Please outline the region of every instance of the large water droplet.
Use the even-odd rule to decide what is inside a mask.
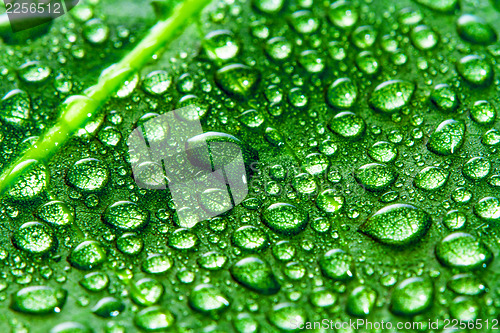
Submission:
[[[329,124],[330,129],[335,133],[340,136],[347,139],[359,139],[364,133],[366,129],[366,125],[364,119],[357,115],[351,112],[346,111],[338,114],[333,118]]]
[[[77,246],[72,250],[68,259],[71,265],[78,269],[85,270],[89,270],[93,268],[97,267],[103,264],[106,260],[106,254],[100,243],[96,241],[84,241]]]
[[[211,314],[213,315],[219,313],[229,306],[229,302],[224,294],[217,288],[211,285],[207,284],[203,284],[195,287],[189,296],[189,305],[195,310],[202,313],[207,314]]]
[[[357,87],[351,79],[347,78],[340,78],[333,82],[329,87],[327,91],[327,102],[332,106],[341,109],[347,109],[353,106],[356,101],[358,93]]]
[[[455,153],[462,145],[464,140],[465,130],[465,123],[451,119],[442,122],[436,129],[434,133],[431,134],[427,147],[429,150],[437,154],[447,156]]]
[[[149,213],[141,208],[136,204],[131,202],[125,201],[119,201],[109,206],[105,211],[103,217],[104,222],[118,229],[125,231],[131,231],[139,229],[144,227],[148,223],[149,217]]]
[[[494,76],[494,72],[493,68],[488,61],[476,55],[469,55],[462,58],[456,63],[456,67],[458,72],[466,81],[472,85],[479,86],[488,86],[491,82]]]
[[[264,233],[261,229],[254,226],[242,226],[236,230],[233,234],[232,239],[233,244],[243,250],[251,252],[256,252],[266,248],[269,244],[268,236]]]
[[[409,102],[415,90],[415,86],[412,82],[399,80],[390,80],[378,85],[369,97],[369,102],[371,106],[378,111],[385,113],[393,113],[406,106]]]
[[[427,279],[418,277],[414,278],[410,278],[403,281],[397,286],[392,295],[390,309],[394,314],[404,316],[411,316],[419,314],[427,310],[432,304],[434,293],[434,289],[431,281]]]
[[[469,14],[464,14],[458,18],[457,23],[457,31],[461,38],[467,41],[476,44],[487,45],[497,41],[497,34],[490,24],[483,19],[477,16]]]
[[[350,314],[357,317],[365,317],[369,315],[372,311],[376,301],[377,295],[376,291],[369,287],[365,286],[359,286],[352,291],[347,300],[346,311]]]
[[[269,265],[257,257],[247,257],[236,262],[230,269],[231,274],[236,281],[251,290],[264,295],[269,295],[276,294],[280,289],[280,285],[276,279]]]
[[[328,12],[328,16],[331,22],[338,27],[343,28],[349,28],[355,25],[359,18],[359,14],[358,10],[354,4],[349,1],[339,0],[341,1],[336,1],[331,4]]]
[[[161,307],[157,306],[153,306],[144,309],[136,313],[134,320],[135,325],[141,329],[147,332],[156,332],[168,329],[170,327],[174,324],[175,318],[171,312]]]
[[[352,279],[354,275],[354,264],[352,256],[340,249],[332,249],[325,253],[319,260],[319,265],[322,271],[323,275],[331,279],[341,281]]]
[[[444,238],[436,247],[436,257],[443,265],[464,270],[470,270],[485,267],[492,261],[493,257],[492,253],[481,240],[469,234],[463,233],[454,233]]]
[[[83,29],[83,34],[85,38],[89,43],[98,45],[106,42],[109,36],[110,30],[108,26],[101,20],[96,18],[86,22]]]
[[[19,249],[32,254],[42,254],[47,252],[54,248],[57,244],[57,241],[51,229],[47,226],[38,222],[26,222],[17,230],[16,230],[12,238],[13,244]]]
[[[430,166],[432,167],[427,167],[418,172],[414,180],[414,184],[417,188],[428,191],[432,191],[437,190],[441,188],[445,185],[448,178],[449,174],[440,168]]]
[[[458,107],[459,101],[456,93],[454,89],[450,85],[446,84],[439,84],[434,87],[430,97],[432,102],[441,110],[449,112],[454,111]]]
[[[385,165],[376,163],[372,163],[361,166],[356,172],[354,176],[361,185],[365,188],[371,191],[380,191],[385,189],[392,185],[395,182],[397,175],[392,169]]]
[[[2,120],[12,125],[21,126],[25,125],[30,116],[31,105],[30,98],[28,94],[24,91],[19,89],[15,89],[8,92],[2,99],[0,103],[0,116]]]
[[[67,175],[67,180],[69,184],[82,191],[87,192],[92,192],[101,190],[107,183],[109,178],[109,173],[108,169],[100,160],[92,158],[87,158],[78,161],[69,168]]]
[[[42,314],[59,313],[63,305],[66,303],[67,291],[63,289],[46,286],[32,286],[30,287],[26,287],[13,294],[12,297],[11,307],[13,310],[28,314]]]
[[[262,216],[263,221],[267,226],[278,234],[287,235],[294,235],[299,233],[307,226],[308,215],[305,211],[293,205],[286,203],[276,203],[271,205],[263,211]]]
[[[236,97],[246,99],[257,86],[260,79],[260,73],[256,70],[250,67],[240,64],[230,64],[218,70],[215,75],[215,81],[220,87],[223,90],[227,93]]]
[[[477,216],[484,220],[489,221],[496,221],[500,220],[500,200],[496,197],[485,197],[480,200],[474,207],[474,211]]]
[[[227,30],[218,30],[210,32],[206,35],[202,43],[203,46],[206,53],[210,59],[216,61],[220,62],[227,61],[234,58],[238,53],[240,49],[239,44],[234,35],[231,31]]]
[[[471,180],[475,181],[480,180],[485,178],[489,175],[491,168],[491,164],[489,160],[483,157],[474,157],[465,163],[462,168],[462,172],[465,177]]]
[[[384,244],[398,246],[406,246],[420,241],[427,232],[431,224],[431,217],[424,211],[411,205],[403,204],[395,204],[382,208],[373,215],[358,229],[363,233]]]

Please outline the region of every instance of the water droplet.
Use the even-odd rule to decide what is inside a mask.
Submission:
[[[149,212],[145,211],[136,204],[131,202],[125,201],[119,201],[109,206],[105,211],[103,217],[103,221],[112,226],[118,229],[125,231],[131,231],[139,229],[144,227],[148,223],[149,217]]]
[[[479,124],[486,125],[494,123],[496,119],[497,113],[494,105],[487,101],[483,100],[479,101],[476,101],[470,110],[470,115],[471,119]]]
[[[463,203],[461,204],[468,203],[472,198],[472,192],[469,190],[463,187],[459,187],[454,190],[451,195],[452,199],[453,200],[458,203]]]
[[[238,117],[239,121],[245,126],[250,129],[259,127],[264,123],[265,119],[263,115],[258,111],[254,109],[252,109],[244,112]]]
[[[161,70],[157,70],[150,73],[143,79],[142,86],[144,91],[154,96],[160,96],[164,94],[168,90],[172,83],[172,78],[170,74],[165,71]]]
[[[83,270],[90,270],[103,264],[106,260],[106,254],[100,243],[96,241],[84,241],[77,246],[72,250],[68,259],[71,265],[78,269]]]
[[[452,278],[447,284],[449,289],[458,294],[462,295],[466,295],[473,296],[480,295],[486,292],[487,288],[486,284],[478,277],[471,274],[460,274],[452,277]]]
[[[238,55],[240,48],[239,43],[232,32],[228,30],[217,30],[211,32],[206,35],[202,42],[202,44],[207,55],[210,59],[219,62],[227,61],[232,59]]]
[[[476,44],[487,45],[497,41],[497,35],[495,31],[485,20],[477,16],[469,14],[466,14],[459,17],[457,21],[457,31],[461,38],[467,41]]]
[[[125,310],[125,306],[123,302],[113,297],[105,297],[101,299],[97,302],[97,304],[90,310],[95,314],[100,317],[105,318],[115,317]]]
[[[291,262],[287,263],[284,269],[284,272],[285,276],[292,280],[299,280],[303,278],[306,272],[306,268],[301,263],[295,262]]]
[[[259,331],[259,323],[248,314],[246,313],[241,313],[234,319],[233,320],[234,326],[237,332],[240,333],[255,333]]]
[[[215,81],[220,87],[223,90],[230,95],[233,95],[239,98],[246,99],[257,86],[260,79],[260,73],[256,70],[250,67],[240,64],[230,64],[218,70],[215,75]]]
[[[495,146],[500,144],[500,131],[499,131],[495,129],[491,129],[484,134],[482,138],[482,143],[488,146]]]
[[[29,160],[17,166],[18,169],[27,168],[24,170],[29,170],[20,177],[15,184],[11,186],[7,195],[16,200],[24,201],[33,199],[42,193],[46,189],[49,175],[45,166],[35,160]]]
[[[19,89],[15,89],[8,92],[2,99],[0,103],[0,116],[2,120],[12,125],[19,126],[25,125],[30,116],[31,104],[29,95],[24,91]]]
[[[51,201],[41,206],[35,211],[35,215],[41,220],[54,226],[62,226],[69,225],[73,223],[75,218],[75,211],[73,207],[62,201]]]
[[[457,230],[462,228],[465,224],[467,220],[467,218],[465,214],[457,210],[453,210],[448,212],[447,213],[443,219],[443,223],[448,229],[453,230]]]
[[[319,27],[320,23],[317,17],[313,15],[312,11],[306,10],[300,10],[293,13],[290,18],[290,21],[293,27],[298,33],[305,34],[310,34],[316,31]]]
[[[362,186],[368,190],[373,191],[380,191],[385,189],[392,185],[395,182],[397,175],[392,169],[385,165],[376,163],[372,163],[364,165],[357,169],[354,175],[356,179]]]
[[[450,85],[446,84],[439,84],[434,87],[430,97],[432,102],[441,110],[449,112],[453,111],[457,108],[459,103],[457,95],[454,89]]]
[[[329,161],[328,160],[324,155],[316,153],[312,153],[312,154],[307,155],[302,166],[303,169],[311,175],[313,176],[317,176],[323,174],[327,169],[329,165]]]
[[[12,237],[12,241],[16,248],[31,254],[42,254],[51,250],[57,246],[57,241],[51,229],[47,226],[38,222],[28,222],[20,226],[14,233]]]
[[[199,240],[197,236],[188,229],[186,228],[179,228],[172,233],[169,237],[168,241],[168,245],[178,250],[187,250],[195,248],[198,244]]]
[[[48,79],[52,73],[51,68],[37,61],[32,61],[24,64],[19,68],[19,76],[24,82],[34,84],[38,84],[42,83]]]
[[[331,4],[328,12],[328,16],[331,22],[338,27],[346,29],[351,27],[355,25],[359,18],[359,14],[358,10],[351,1],[339,0],[341,1],[336,1]]]
[[[458,0],[417,0],[415,1],[429,8],[438,12],[448,13],[452,12],[459,7],[459,5]]]
[[[312,304],[317,307],[323,308],[327,308],[332,306],[336,303],[338,298],[336,294],[326,289],[322,288],[317,288],[311,293],[310,298]]]
[[[13,294],[12,297],[11,308],[16,311],[28,314],[47,314],[60,312],[63,305],[65,304],[67,296],[67,291],[63,289],[46,286],[32,286],[30,287],[26,287]]]
[[[388,163],[393,161],[397,156],[398,152],[396,147],[394,144],[387,142],[381,141],[376,143],[368,149],[368,155],[373,159],[378,162],[383,163]]]
[[[332,106],[336,108],[343,109],[347,109],[352,107],[355,103],[357,99],[358,91],[357,87],[351,79],[347,78],[340,78],[333,82],[329,87],[327,91],[327,102]]]
[[[154,306],[143,309],[135,314],[134,321],[135,325],[141,329],[147,332],[156,332],[167,329],[173,325],[175,321],[173,314],[169,311],[161,307]]]
[[[87,192],[94,192],[103,189],[109,179],[109,170],[100,160],[93,158],[87,158],[78,161],[69,168],[66,178],[69,184],[82,191]]]
[[[166,255],[162,254],[154,254],[149,256],[143,261],[141,266],[142,270],[146,273],[153,274],[162,274],[168,271],[172,267],[173,263],[172,259]]]
[[[422,21],[423,17],[422,13],[418,10],[415,10],[411,8],[403,8],[399,13],[398,20],[402,25],[411,26],[412,26],[416,25]]]
[[[437,154],[447,156],[455,153],[462,145],[464,140],[465,130],[465,123],[451,119],[442,122],[431,135],[428,143],[427,148],[431,151]]]
[[[474,211],[477,216],[484,220],[489,221],[496,221],[500,220],[500,200],[496,197],[485,197],[478,201],[478,202],[474,207]]]
[[[403,204],[394,204],[382,208],[373,215],[360,227],[360,231],[365,234],[386,245],[402,246],[406,246],[420,241],[427,232],[431,224],[431,218],[425,211],[411,205]]]
[[[494,76],[494,71],[492,66],[485,60],[476,55],[469,55],[462,58],[456,63],[456,67],[458,72],[466,81],[472,85],[479,86],[488,86],[491,82]]]
[[[415,89],[415,85],[409,81],[395,80],[389,80],[377,86],[370,96],[369,99],[370,106],[376,110],[385,113],[394,113],[407,105],[413,95]]]
[[[443,265],[464,270],[471,270],[486,266],[493,260],[493,255],[483,242],[470,234],[462,233],[454,233],[441,240],[442,241],[436,245],[436,257]]]
[[[377,293],[372,288],[365,286],[359,286],[352,291],[347,300],[346,311],[350,314],[357,317],[365,317],[369,315],[372,311],[377,297]]]
[[[236,230],[233,234],[232,239],[233,244],[243,250],[251,252],[257,252],[267,247],[269,243],[268,237],[261,229],[254,226],[242,226]]]
[[[213,286],[208,284],[203,284],[195,287],[189,296],[189,305],[195,310],[205,314],[215,314],[219,313],[229,306],[229,302],[224,294],[220,290]]]
[[[366,127],[365,121],[359,116],[351,112],[346,111],[338,114],[333,118],[329,124],[330,129],[335,133],[340,136],[347,139],[358,139],[365,133]]]
[[[307,319],[306,313],[304,309],[293,304],[287,303],[281,303],[274,306],[271,313],[269,315],[269,321],[275,326],[279,329],[283,331],[295,331],[299,327],[303,327]]]
[[[288,241],[280,241],[273,246],[272,251],[274,256],[277,260],[284,261],[288,261],[294,258],[296,251],[294,246]]]
[[[325,253],[319,260],[319,265],[323,274],[327,277],[334,280],[342,281],[351,279],[354,275],[354,261],[351,255],[340,249],[332,249]]]
[[[299,57],[299,63],[310,73],[321,73],[324,69],[326,65],[325,60],[317,51],[313,50],[306,50],[301,53]]]
[[[473,322],[478,316],[480,311],[480,307],[475,300],[463,296],[458,298],[454,299],[450,306],[450,313],[452,317],[456,319],[460,322]]]
[[[430,166],[432,167],[427,167],[418,172],[414,180],[414,184],[417,188],[428,191],[434,191],[440,189],[445,185],[448,178],[449,174],[440,168]]]
[[[156,280],[149,278],[143,278],[133,284],[133,288],[131,288],[130,296],[133,302],[141,306],[150,306],[155,304],[159,301],[162,296],[164,292],[164,288],[162,284]]]
[[[285,0],[253,0],[252,2],[255,8],[265,14],[275,14],[279,12],[282,8],[284,4]]]
[[[142,250],[144,246],[142,239],[133,233],[125,233],[118,238],[116,244],[118,250],[123,253],[129,255],[133,256],[139,254]]]
[[[334,190],[328,189],[319,194],[316,199],[316,203],[319,209],[326,213],[330,214],[334,214],[340,211],[344,204],[344,198],[336,193]]]
[[[374,27],[370,25],[362,26],[357,28],[353,31],[351,39],[352,39],[353,44],[357,47],[361,49],[365,49],[370,47],[374,44],[376,40],[378,35],[377,31]]]
[[[391,305],[390,309],[394,314],[404,316],[413,316],[421,313],[427,310],[432,304],[434,296],[434,289],[431,281],[420,277],[413,278],[410,278],[403,281],[398,285],[392,294],[391,301]]]
[[[294,235],[299,233],[307,226],[308,214],[302,210],[293,205],[285,203],[276,203],[271,205],[263,211],[262,216],[263,221],[270,229],[279,234],[286,235]]]
[[[85,38],[89,43],[98,45],[103,43],[107,41],[110,31],[109,27],[101,20],[96,18],[97,19],[92,19],[88,21],[84,24],[83,30],[83,34]]]
[[[203,254],[198,260],[198,264],[203,268],[211,271],[215,271],[219,270],[223,268],[228,259],[227,256],[224,255],[220,253],[214,251]]]
[[[413,44],[415,45],[415,47],[421,50],[429,50],[433,48],[438,44],[439,38],[436,32],[435,32],[429,27],[425,25],[419,25],[413,29],[410,36]]]
[[[356,56],[355,62],[356,60],[356,64],[360,71],[367,75],[372,75],[376,74],[379,70],[380,66],[378,60],[372,52],[369,51],[365,51],[360,53]]]
[[[465,163],[462,168],[462,172],[465,177],[471,180],[477,181],[485,178],[489,175],[491,168],[491,164],[489,160],[483,157],[474,157]]]
[[[231,274],[236,281],[247,288],[263,295],[270,295],[275,294],[280,290],[280,286],[275,277],[269,265],[257,257],[247,257],[236,262],[230,269]]]
[[[109,286],[109,278],[107,274],[102,272],[93,272],[85,275],[84,278],[79,281],[80,285],[89,291],[93,292],[97,292],[101,291],[105,289]]]
[[[268,40],[265,48],[266,52],[270,58],[276,61],[283,61],[288,59],[291,55],[293,51],[293,45],[290,41],[283,37],[275,37]]]

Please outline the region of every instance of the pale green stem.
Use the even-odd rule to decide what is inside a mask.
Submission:
[[[102,72],[97,83],[84,91],[82,95],[69,96],[61,105],[61,114],[56,124],[46,131],[34,145],[0,174],[0,195],[4,194],[9,187],[14,184],[19,177],[34,165],[33,160],[43,162],[50,158],[71,136],[76,131],[84,126],[98,111],[113,93],[117,91],[126,80],[152,60],[153,55],[163,48],[179,34],[179,30],[185,27],[189,19],[199,13],[211,0],[187,0],[176,9],[168,19],[158,22],[138,45],[119,62],[109,67]]]

